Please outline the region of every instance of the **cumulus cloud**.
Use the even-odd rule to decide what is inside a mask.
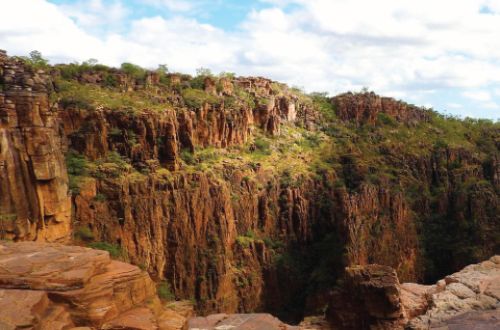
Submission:
[[[93,57],[106,64],[118,65],[125,60],[153,68],[160,63],[167,63],[171,69],[192,73],[200,66],[208,67],[215,71],[233,71],[239,74],[268,76],[309,90],[328,91],[333,94],[366,86],[379,92],[420,104],[432,103],[460,111],[461,107],[453,106],[462,102],[476,101],[479,107],[490,110],[484,112],[486,116],[499,117],[491,112],[500,101],[500,37],[500,0],[424,0],[420,1],[398,0],[363,1],[359,0],[261,0],[265,8],[251,11],[235,30],[223,30],[195,19],[192,14],[204,6],[216,6],[218,2],[174,0],[148,0],[141,2],[170,10],[175,15],[136,18],[132,21],[128,16],[132,10],[119,0],[111,1],[92,0],[57,6],[43,0],[20,0],[9,2],[5,19],[0,20],[0,46],[15,54],[25,54],[34,48],[55,61],[83,60]]]

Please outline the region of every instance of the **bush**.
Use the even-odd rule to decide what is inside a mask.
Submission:
[[[189,88],[182,91],[182,96],[185,102],[188,107],[194,109],[198,109],[202,107],[206,103],[211,104],[215,104],[218,102],[218,98],[212,95],[206,93],[202,90]]]
[[[241,236],[237,236],[236,241],[240,246],[244,248],[248,248],[250,245],[250,244],[254,242],[254,238],[240,235]]]
[[[182,149],[180,155],[181,159],[187,164],[189,165],[193,165],[196,164],[196,160],[193,153],[190,150],[186,149]]]
[[[99,193],[93,198],[93,200],[98,202],[102,202],[107,200],[107,196],[105,194]]]
[[[92,241],[94,238],[93,231],[92,233],[91,229],[85,226],[81,227],[80,227],[75,230],[75,237],[85,241]]]
[[[396,119],[389,115],[385,113],[378,113],[377,116],[377,123],[381,123],[381,124],[390,126],[394,127],[397,126],[397,122]]]
[[[121,66],[121,70],[128,75],[133,78],[140,81],[144,81],[147,73],[147,71],[139,66],[131,63],[122,63]]]
[[[66,163],[68,174],[73,175],[79,176],[84,175],[87,173],[88,162],[84,156],[80,154],[73,150],[70,150],[66,156]]]
[[[175,300],[175,296],[172,292],[170,285],[167,281],[163,281],[158,284],[157,289],[158,294],[159,298],[163,300],[170,301]]]
[[[254,141],[255,150],[265,155],[269,155],[271,154],[270,147],[270,143],[267,139],[261,138],[256,138]]]
[[[113,259],[120,259],[122,260],[127,258],[125,258],[125,254],[124,252],[119,245],[107,243],[108,242],[95,242],[93,243],[87,244],[90,248],[107,251]]]

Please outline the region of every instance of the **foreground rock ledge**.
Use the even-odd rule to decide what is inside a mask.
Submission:
[[[94,329],[130,329],[145,330],[156,329],[165,330],[184,329],[186,319],[174,311],[163,307],[157,297],[155,285],[147,273],[132,265],[110,259],[108,252],[80,247],[28,242],[16,243],[1,243],[0,244],[0,330],[21,329],[47,330],[70,329],[76,326],[90,326]]]

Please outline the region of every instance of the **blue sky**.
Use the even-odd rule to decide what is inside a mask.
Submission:
[[[12,55],[24,55],[36,48],[53,63],[77,61],[95,58],[103,64],[114,65],[127,61],[151,68],[166,63],[171,70],[192,73],[199,67],[206,67],[215,72],[230,71],[242,75],[261,75],[312,91],[327,91],[332,95],[349,90],[359,90],[365,86],[379,93],[455,115],[495,119],[500,119],[500,0],[412,0],[260,0],[256,1],[228,0],[18,0],[3,3],[5,16],[0,19],[0,47]]]

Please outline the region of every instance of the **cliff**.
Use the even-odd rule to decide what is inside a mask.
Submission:
[[[1,238],[49,241],[66,241],[70,238],[71,215],[71,200],[68,194],[68,178],[64,160],[65,148],[64,142],[65,137],[60,130],[60,122],[56,108],[49,101],[49,92],[53,88],[46,74],[41,71],[30,70],[20,61],[9,59],[4,52],[0,52],[0,75],[1,79],[0,102],[0,217],[1,224],[0,233]]]
[[[395,268],[401,280],[432,282],[470,263],[488,258],[500,249],[498,218],[500,182],[498,124],[445,118],[433,112],[370,93],[350,93],[331,98],[318,94],[309,95],[264,78],[193,76],[86,65],[63,65],[45,68],[47,76],[14,59],[3,56],[1,98],[11,100],[9,106],[33,117],[43,107],[51,117],[50,136],[37,141],[32,135],[2,148],[2,155],[14,154],[27,171],[19,173],[18,166],[3,166],[0,197],[1,215],[14,221],[5,223],[4,237],[16,240],[62,240],[68,237],[80,245],[104,241],[149,272],[155,280],[168,280],[177,298],[196,300],[199,313],[268,311],[287,321],[299,322],[305,314],[318,313],[327,303],[327,291],[333,287],[347,265],[378,263]],[[13,83],[8,68],[14,66],[28,78],[39,77],[47,87],[37,94],[47,105],[26,107],[18,96],[30,87]],[[26,147],[35,141],[35,145],[51,144],[43,153],[44,165],[37,165],[38,154]],[[25,120],[4,131],[25,132],[38,125]],[[23,212],[31,214],[29,235],[19,230]],[[52,176],[37,176],[43,166],[53,166]],[[23,203],[33,191],[40,191],[33,203]]]

